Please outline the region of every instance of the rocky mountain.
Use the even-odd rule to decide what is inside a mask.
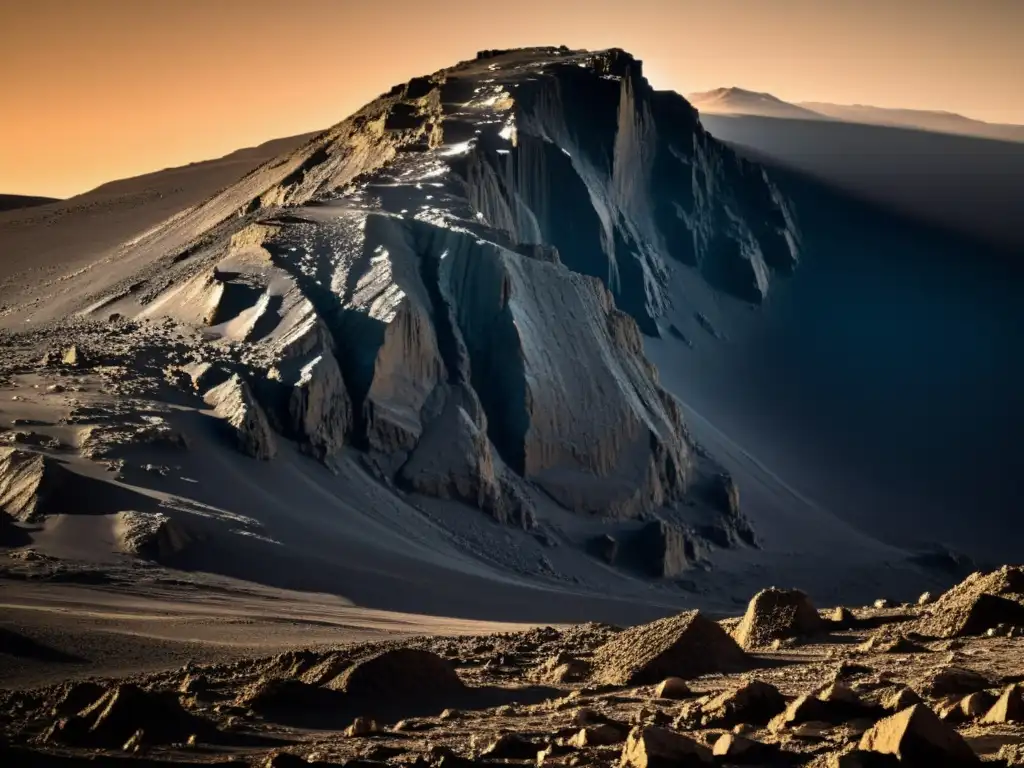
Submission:
[[[754,303],[763,301],[776,275],[790,273],[798,259],[798,237],[785,201],[762,170],[709,137],[684,98],[649,87],[639,61],[623,51],[586,52],[543,48],[483,52],[474,60],[397,86],[339,124],[124,247],[120,270],[55,310],[89,321],[122,323],[129,335],[147,323],[169,323],[199,331],[202,341],[176,369],[232,431],[237,448],[257,459],[273,460],[276,442],[290,439],[316,460],[330,463],[351,447],[382,481],[409,492],[471,504],[501,520],[532,529],[540,496],[575,514],[611,520],[661,519],[660,510],[679,513],[651,530],[658,573],[674,573],[701,558],[705,543],[754,543],[731,481],[689,438],[677,405],[644,355],[642,334],[660,335],[659,319],[674,299],[666,290],[672,264],[688,265],[718,289]],[[82,339],[86,356],[106,355],[99,340]]]

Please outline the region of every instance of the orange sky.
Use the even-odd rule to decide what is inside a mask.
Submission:
[[[623,47],[644,60],[647,76],[656,87],[686,92],[735,85],[787,99],[947,110],[990,121],[1024,123],[1024,0],[508,0],[502,3],[459,0],[1,0],[0,9],[0,192],[68,196],[109,180],[212,157],[268,139],[328,127],[397,82],[447,66],[484,48],[564,44],[576,48]]]

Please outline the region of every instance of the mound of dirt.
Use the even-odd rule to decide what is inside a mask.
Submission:
[[[934,637],[949,638],[983,634],[988,630],[1003,625],[1024,627],[1024,566],[1004,566],[988,574],[976,572],[941,596],[926,609],[927,614],[916,623],[915,630],[921,634]]]
[[[823,631],[826,625],[804,592],[797,590],[781,590],[773,587],[760,592],[753,597],[742,620],[733,632],[733,637],[739,645],[748,650],[768,645],[772,640],[811,635]]]
[[[350,696],[363,697],[368,699],[415,700],[462,692],[465,687],[454,668],[448,661],[429,651],[409,648],[401,648],[387,651],[355,663],[342,674],[327,684],[328,688],[343,691]]]
[[[655,684],[667,677],[693,678],[707,673],[740,671],[751,668],[751,661],[743,650],[719,625],[706,618],[697,611],[690,611],[625,630],[595,652],[593,680],[603,683],[617,685],[634,685]]]

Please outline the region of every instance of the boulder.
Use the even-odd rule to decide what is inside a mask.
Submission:
[[[595,652],[593,660],[594,671],[593,678],[596,682],[615,685],[653,685],[668,677],[691,678],[714,672],[725,673],[744,671],[752,665],[749,657],[721,627],[696,611],[690,611],[622,631]]]
[[[211,389],[204,396],[204,401],[214,409],[214,415],[227,423],[233,431],[236,443],[240,451],[252,457],[264,460],[272,459],[277,451],[276,440],[265,414],[253,395],[247,383],[236,374],[225,382]]]
[[[805,593],[799,590],[785,590],[772,587],[758,593],[750,602],[743,618],[732,634],[739,645],[748,650],[770,644],[773,640],[811,635],[824,631],[827,625],[821,618]]]
[[[666,729],[652,726],[634,728],[630,733],[621,754],[619,764],[620,768],[695,768],[712,764],[714,760],[711,750],[693,739]]]
[[[923,704],[916,704],[911,707],[881,720],[872,728],[863,734],[858,749],[898,756],[901,765],[943,767],[980,765],[979,758],[954,728],[940,720],[934,712]]]
[[[669,677],[662,681],[657,687],[655,691],[655,696],[659,698],[674,699],[683,699],[692,695],[692,691],[683,679],[676,677]]]

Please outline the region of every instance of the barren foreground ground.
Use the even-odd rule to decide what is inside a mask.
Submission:
[[[98,589],[51,586],[34,605],[27,592],[6,587],[2,654],[9,688],[0,695],[8,765],[73,765],[91,756],[101,764],[362,765],[682,765],[940,766],[1024,764],[1024,603],[1024,568],[1004,568],[988,575],[976,574],[936,599],[926,594],[919,605],[890,606],[884,599],[869,607],[817,611],[801,592],[771,589],[755,595],[744,617],[713,622],[694,610],[627,630],[601,624],[519,629],[464,623],[448,624],[290,600],[277,614],[267,608],[272,595],[232,596],[233,611],[214,618],[183,599],[150,611],[144,601],[115,600]],[[48,677],[77,680],[35,688]],[[77,671],[104,674],[84,680]]]

